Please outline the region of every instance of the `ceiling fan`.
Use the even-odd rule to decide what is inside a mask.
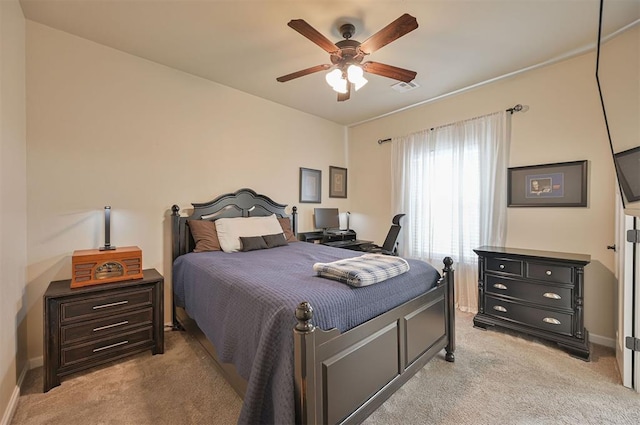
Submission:
[[[362,62],[366,56],[419,27],[416,18],[408,14],[404,14],[361,43],[351,39],[355,32],[355,26],[348,23],[341,26],[340,31],[344,39],[334,44],[305,21],[301,19],[291,20],[288,25],[330,54],[331,64],[322,64],[279,77],[277,81],[284,82],[324,70],[333,69],[326,76],[327,81],[338,93],[338,101],[345,101],[349,99],[352,86],[357,90],[368,82],[363,76],[363,71],[408,83],[415,79],[417,72],[381,63],[370,61]]]

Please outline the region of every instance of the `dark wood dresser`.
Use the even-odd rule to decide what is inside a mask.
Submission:
[[[474,318],[474,326],[486,329],[489,326],[500,326],[555,342],[571,354],[586,361],[590,360],[589,335],[583,324],[584,268],[590,261],[590,256],[578,254],[520,249],[501,247],[484,246],[473,250],[479,255],[478,313]]]
[[[44,307],[44,393],[60,384],[61,377],[101,364],[150,349],[154,355],[164,352],[164,277],[154,269],[143,270],[143,278],[71,289],[70,280],[52,281],[43,297]]]

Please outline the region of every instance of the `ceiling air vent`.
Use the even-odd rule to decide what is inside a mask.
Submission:
[[[401,93],[409,91],[417,88],[421,86],[414,81],[412,81],[408,83],[402,82],[400,82],[391,86],[394,90]]]

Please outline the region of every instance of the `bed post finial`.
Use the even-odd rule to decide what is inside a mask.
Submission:
[[[451,257],[445,257],[443,261],[444,265],[445,265],[444,270],[445,271],[450,271],[452,267],[453,263],[453,261]]]
[[[295,311],[295,316],[298,322],[295,327],[295,329],[301,332],[310,332],[314,330],[314,326],[311,322],[313,315],[313,309],[309,302],[304,301],[300,303],[297,307]]]
[[[173,217],[174,216],[178,216],[179,215],[180,207],[178,205],[174,204],[171,208]]]

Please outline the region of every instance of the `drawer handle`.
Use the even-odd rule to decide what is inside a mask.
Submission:
[[[127,344],[130,342],[127,340],[120,342],[106,346],[93,349],[94,354],[95,353],[105,350],[123,345]]]
[[[507,289],[507,285],[506,287],[505,285],[500,283],[497,283],[493,285],[494,288],[502,290],[506,290]]]
[[[95,332],[111,328],[128,324],[129,322],[126,320],[124,321],[112,324],[99,327],[93,329],[93,332]]]
[[[505,265],[504,264],[500,264],[499,267],[500,269],[504,269],[505,267]]]
[[[497,311],[503,312],[507,312],[507,309],[501,306],[493,306],[493,309]]]
[[[544,297],[552,299],[557,299],[557,300],[561,299],[561,296],[555,293],[547,292],[543,294],[543,298]]]
[[[543,319],[543,323],[544,322],[555,325],[560,325],[561,323],[560,321],[554,318],[546,317]]]
[[[547,276],[551,276],[552,275],[552,271],[551,270],[547,270],[546,273]]]
[[[93,310],[97,310],[99,309],[111,307],[121,305],[127,304],[128,302],[128,300],[123,300],[125,301],[122,301],[106,304],[101,305],[93,306]]]

